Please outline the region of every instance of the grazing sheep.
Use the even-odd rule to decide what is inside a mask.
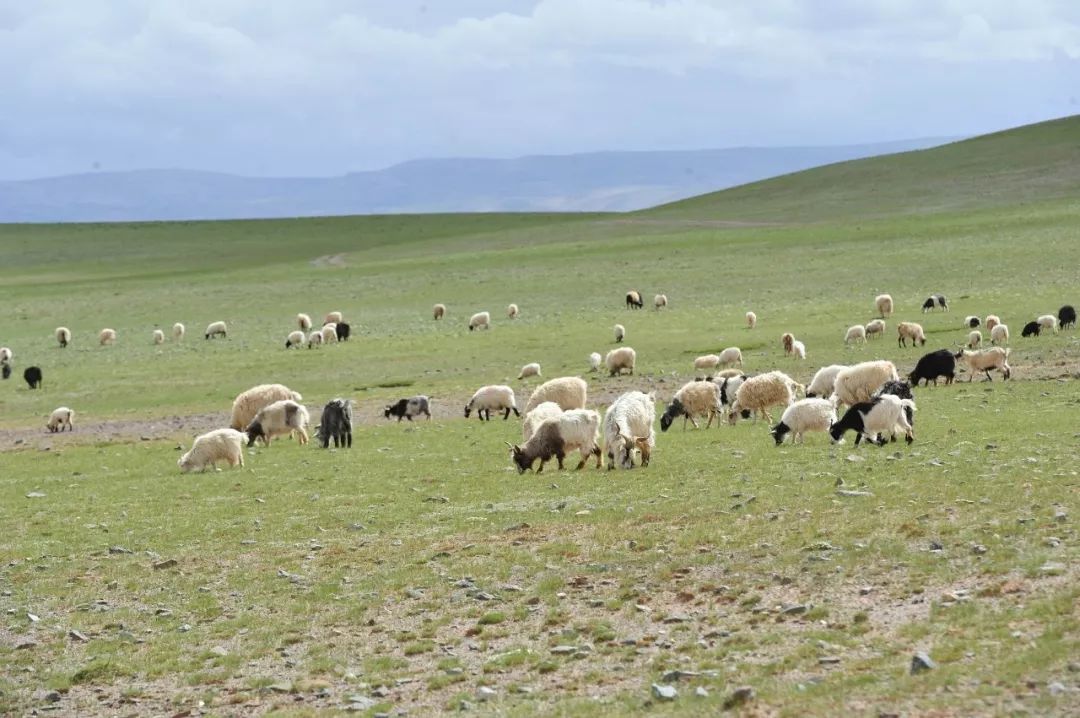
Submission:
[[[657,311],[663,308],[668,306],[668,300],[665,294],[657,294],[654,298],[654,306]]]
[[[807,398],[795,402],[785,409],[779,422],[771,429],[771,433],[777,446],[782,445],[785,434],[792,433],[792,443],[801,443],[805,432],[827,432],[837,420],[836,407],[830,400],[819,398]]]
[[[342,398],[334,398],[324,406],[316,433],[317,440],[321,443],[322,448],[328,448],[332,438],[335,448],[342,447],[351,448],[352,442],[352,431],[353,409],[352,401]]]
[[[0,376],[3,380],[7,380],[11,376],[12,370],[10,364],[5,360],[0,360]]]
[[[333,311],[326,314],[323,321],[324,326],[328,324],[335,324],[339,323],[343,321],[343,313],[340,311]]]
[[[695,358],[694,363],[694,370],[707,370],[714,369],[719,365],[720,361],[719,355],[713,354],[709,354]]]
[[[526,414],[544,401],[552,401],[559,405],[564,411],[585,408],[587,397],[587,382],[579,377],[557,377],[542,384],[534,390],[525,407]]]
[[[849,344],[853,342],[866,343],[866,328],[862,325],[853,325],[847,329],[845,336],[845,344]]]
[[[871,338],[875,336],[883,336],[886,326],[886,322],[881,319],[876,319],[869,322],[865,325],[865,331],[867,338]]]
[[[631,290],[626,293],[626,309],[641,309],[643,306],[643,301],[639,292],[635,290]]]
[[[880,294],[875,299],[875,308],[882,319],[888,318],[893,312],[893,300],[890,294]]]
[[[816,372],[806,390],[806,395],[808,398],[821,397],[829,397],[833,394],[835,381],[836,377],[840,371],[849,368],[845,365],[830,365],[821,368]]]
[[[695,429],[700,428],[694,416],[700,415],[708,418],[706,429],[711,425],[714,418],[720,422],[721,405],[718,386],[713,381],[690,381],[677,391],[660,419],[661,431],[666,432],[677,416],[684,416],[684,431],[688,419]]]
[[[968,365],[970,383],[976,373],[984,372],[988,381],[992,381],[990,370],[995,369],[1001,371],[1003,375],[1003,379],[1008,380],[1011,376],[1011,369],[1007,363],[1007,359],[1010,352],[1009,348],[994,347],[976,352],[962,350],[954,355],[956,359],[964,361]]]
[[[907,380],[891,380],[886,382],[872,395],[871,399],[887,394],[891,394],[900,398],[913,399],[912,386]]]
[[[6,347],[0,347],[0,361],[5,362],[10,362],[13,358],[13,352],[10,348]]]
[[[469,322],[469,332],[479,328],[490,329],[490,313],[485,311],[472,315]]]
[[[589,455],[596,455],[598,470],[602,465],[602,456],[599,441],[600,416],[596,411],[585,409],[575,409],[542,422],[530,438],[521,446],[510,445],[512,458],[520,474],[531,469],[536,460],[540,459],[540,465],[536,473],[541,473],[545,462],[554,456],[557,460],[559,470],[563,469],[563,460],[567,454],[575,450],[580,451],[581,459],[576,469],[584,468]]]
[[[1058,322],[1057,317],[1051,314],[1039,316],[1036,321],[1042,328],[1051,330],[1055,335],[1058,331]]]
[[[338,342],[348,341],[351,334],[351,326],[345,322],[340,322],[335,324],[335,331],[336,337]]]
[[[464,411],[464,415],[467,419],[473,409],[477,411],[478,419],[490,421],[492,409],[499,411],[504,411],[504,421],[508,419],[511,410],[516,416],[520,416],[512,388],[504,385],[486,385],[477,390],[466,405]]]
[[[245,430],[261,409],[275,402],[283,400],[292,400],[298,402],[302,400],[302,396],[298,393],[281,384],[262,384],[251,388],[239,394],[233,402],[230,423],[230,427],[237,430]]]
[[[227,327],[225,321],[217,321],[209,323],[205,331],[204,338],[207,340],[218,337],[227,337]]]
[[[336,343],[338,339],[337,336],[337,323],[329,323],[322,327],[321,332],[324,344]]]
[[[923,313],[933,310],[935,306],[939,307],[944,311],[949,311],[947,300],[945,296],[941,294],[933,294],[924,301],[922,308]]]
[[[792,350],[791,354],[796,358],[800,360],[805,360],[806,356],[806,349],[804,343],[799,340],[794,340],[792,343]]]
[[[740,347],[727,347],[719,354],[719,365],[727,367],[732,366],[737,366],[741,367],[743,363],[743,359]]]
[[[777,405],[790,406],[795,400],[796,393],[804,388],[787,375],[779,371],[773,371],[748,378],[738,387],[728,415],[729,423],[734,425],[740,415],[748,419],[753,411],[762,413],[771,424],[773,420],[767,408]]]
[[[848,431],[853,429],[856,433],[855,445],[858,445],[864,436],[872,443],[876,443],[880,446],[885,445],[884,435],[894,436],[898,428],[903,431],[908,445],[914,441],[913,428],[907,417],[915,412],[915,405],[912,399],[902,399],[893,395],[883,395],[869,401],[858,403],[849,408],[840,420],[834,423],[829,433],[835,443],[842,443],[843,435]]]
[[[981,322],[978,316],[970,315],[964,319],[964,326],[970,329],[974,329],[980,326]]]
[[[183,340],[185,333],[185,327],[182,323],[178,322],[173,325],[172,329],[172,333],[173,341],[178,342]]]
[[[73,420],[75,415],[74,411],[67,407],[59,407],[52,412],[49,418],[46,428],[52,433],[62,432],[63,430],[73,431]]]
[[[979,347],[982,342],[982,333],[978,330],[974,330],[969,333],[967,344],[967,349],[974,349]]]
[[[739,373],[732,376],[714,376],[713,381],[719,388],[720,402],[722,406],[730,406],[734,401],[736,392],[741,385],[748,377],[748,375]]]
[[[109,328],[104,328],[99,333],[99,344],[102,346],[114,344],[117,336],[116,330]]]
[[[1042,327],[1036,320],[1026,323],[1022,330],[1022,337],[1025,338],[1032,336],[1039,336]]]
[[[508,318],[512,320],[517,318],[519,314],[519,307],[514,303],[510,303],[507,308],[507,314]]]
[[[446,305],[438,303],[433,306],[433,316],[434,320],[438,320],[442,319],[445,315],[446,311]]]
[[[1064,305],[1059,309],[1058,316],[1058,323],[1061,329],[1067,329],[1071,327],[1075,327],[1077,322],[1077,316],[1075,308],[1070,305]]]
[[[990,336],[992,344],[996,345],[1003,344],[1008,344],[1009,340],[1009,330],[1007,325],[998,322],[991,330]]]
[[[745,317],[748,330],[749,329],[753,329],[756,327],[757,319],[757,315],[752,311],[747,311]]]
[[[311,330],[312,325],[312,321],[309,315],[305,313],[298,313],[296,316],[296,320],[299,330],[306,333]]]
[[[636,360],[636,353],[634,349],[624,346],[608,352],[605,358],[605,365],[611,376],[619,375],[626,368],[632,376],[634,371]]]
[[[43,378],[41,369],[36,366],[32,366],[24,370],[24,378],[30,389],[37,389],[43,387]]]
[[[71,332],[67,327],[56,327],[54,334],[61,348],[66,348],[70,342],[71,338]]]
[[[224,428],[208,432],[196,437],[190,450],[181,456],[177,463],[182,472],[186,473],[194,470],[205,471],[207,467],[216,468],[217,462],[222,461],[227,462],[229,466],[244,466],[242,443],[246,438],[243,433],[229,428]]]
[[[887,381],[900,379],[895,366],[890,360],[875,360],[857,364],[840,371],[834,379],[834,394],[838,405],[853,405],[857,403],[868,401],[875,392]]]
[[[300,446],[308,443],[308,434],[306,428],[309,421],[309,415],[305,406],[289,399],[275,402],[261,409],[246,429],[249,448],[259,439],[268,447],[275,436],[288,435],[293,432],[297,433]]]
[[[795,340],[794,335],[788,332],[783,334],[781,337],[781,343],[785,354],[788,355],[792,354]]]
[[[620,324],[615,324],[613,329],[614,335],[614,340],[616,343],[620,343],[624,340],[626,333],[625,327]]]
[[[541,376],[541,367],[539,363],[534,362],[524,365],[521,369],[517,378],[519,380],[528,377],[537,376]]]
[[[651,452],[655,444],[655,402],[653,396],[639,391],[632,391],[620,395],[608,408],[604,416],[603,427],[608,468],[633,469],[633,455],[635,448],[641,452],[641,467],[647,467],[651,459]]]
[[[154,345],[159,345],[164,343],[165,339],[164,332],[159,329],[155,329],[152,333],[152,341]]]
[[[556,402],[545,401],[525,413],[522,426],[523,441],[527,442],[532,436],[541,423],[549,419],[557,417],[563,414],[563,410]]]
[[[430,400],[428,396],[424,395],[417,395],[406,399],[401,399],[393,405],[386,405],[384,412],[384,418],[388,419],[392,416],[396,417],[399,423],[404,418],[411,422],[413,417],[424,415],[431,421],[430,404]]]
[[[919,359],[913,371],[908,374],[908,379],[912,385],[917,386],[924,380],[927,386],[932,380],[936,387],[938,378],[944,376],[947,385],[953,383],[955,376],[955,356],[947,349],[941,349],[926,354]]]
[[[307,343],[309,350],[315,346],[323,344],[323,333],[321,329],[316,329],[311,332],[308,337]]]
[[[920,346],[924,346],[926,342],[925,334],[921,325],[913,322],[900,322],[897,327],[898,333],[898,347],[906,347],[907,342],[910,338],[913,348],[917,342]]]
[[[984,324],[988,331],[992,331],[995,326],[1001,323],[1000,318],[996,315],[990,314],[985,317]]]
[[[598,371],[603,361],[603,358],[601,354],[597,352],[593,352],[588,357],[589,361],[590,371],[594,372]]]
[[[305,332],[299,330],[295,330],[290,332],[285,343],[285,348],[287,349],[293,347],[301,348],[299,347],[306,342]]]

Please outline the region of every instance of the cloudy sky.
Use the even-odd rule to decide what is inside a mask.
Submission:
[[[87,171],[177,167],[262,175],[331,175],[431,156],[510,156],[612,149],[683,149],[748,145],[840,144],[919,137],[967,135],[1080,112],[1080,2],[1069,0],[427,0],[0,0],[0,180]]]

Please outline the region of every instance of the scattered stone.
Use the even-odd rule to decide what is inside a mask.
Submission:
[[[663,619],[663,623],[668,624],[684,623],[691,621],[691,617],[685,614],[672,614],[667,616]]]
[[[122,546],[117,545],[109,547],[108,552],[110,554],[133,554],[134,552]]]
[[[487,701],[497,696],[497,691],[487,686],[482,686],[478,688],[476,695],[477,700],[482,701]]]
[[[855,463],[864,462],[865,458],[859,455],[855,454],[850,454],[846,457],[846,461],[850,463]]]
[[[26,498],[41,498],[46,497],[46,494],[41,492],[34,491],[26,494]]]
[[[706,688],[702,687],[703,686],[698,686],[695,690],[695,696],[704,698],[709,696],[709,693]]]
[[[782,613],[786,615],[797,615],[805,613],[811,608],[811,604],[799,604],[788,606],[782,609]]]
[[[1051,536],[1044,539],[1044,544],[1050,547],[1055,548],[1061,545],[1061,540],[1059,537]]]
[[[1047,688],[1052,695],[1058,695],[1066,691],[1066,687],[1061,683],[1056,681],[1048,684]]]
[[[389,696],[389,690],[384,686],[379,686],[371,691],[372,696],[379,698],[385,698]]]
[[[836,492],[837,495],[847,497],[874,496],[873,493],[868,491],[839,489]]]
[[[670,685],[663,685],[654,683],[651,687],[653,696],[661,700],[673,700],[677,698],[678,694],[676,688]]]
[[[270,691],[278,693],[289,693],[293,690],[291,684],[284,682],[279,682],[272,684],[268,687]]]
[[[864,586],[859,589],[859,595],[863,596],[868,595],[873,592],[873,587],[869,586]]]
[[[1058,576],[1065,573],[1065,567],[1063,564],[1054,562],[1049,562],[1040,567],[1040,571],[1043,575],[1052,576]]]
[[[972,553],[976,555],[982,555],[986,554],[988,549],[985,545],[980,544],[976,544],[972,546]]]
[[[756,693],[753,687],[745,686],[736,689],[725,701],[723,705],[724,709],[729,709],[743,705],[755,699]]]
[[[177,630],[182,633],[189,632],[193,627],[189,624],[186,623],[179,626]]]
[[[216,656],[221,657],[225,657],[229,655],[227,649],[222,646],[217,646],[210,649],[210,653]]]
[[[942,551],[944,548],[942,544],[935,540],[930,542],[929,551]]]
[[[32,613],[26,613],[27,617],[31,622],[35,623],[40,621],[40,618],[36,615]]]
[[[349,704],[346,708],[346,710],[353,711],[365,711],[370,709],[377,705],[377,701],[369,697],[359,694],[353,694],[347,697]]]
[[[667,672],[662,675],[661,680],[665,682],[673,682],[689,678],[693,678],[702,676],[703,672],[693,671],[685,671],[676,669]]]
[[[841,658],[836,656],[826,656],[819,658],[819,665],[833,665],[841,663]]]
[[[1066,522],[1068,517],[1066,510],[1062,508],[1056,508],[1054,515],[1054,520],[1058,522]]]
[[[424,593],[422,589],[411,588],[406,590],[405,593],[408,598],[419,599],[424,597]]]
[[[16,644],[16,649],[21,650],[29,649],[34,648],[38,645],[36,641],[32,639],[26,639]]]
[[[911,674],[917,674],[937,668],[936,662],[925,652],[918,652],[912,657],[910,669]]]
[[[551,653],[558,655],[566,655],[575,653],[579,650],[577,646],[569,645],[559,645],[551,648]]]
[[[68,633],[69,637],[79,642],[85,643],[90,640],[86,635],[79,631],[74,629],[70,629]]]
[[[178,565],[178,561],[175,559],[168,559],[160,561],[153,564],[153,569],[156,570],[166,569],[174,567]]]

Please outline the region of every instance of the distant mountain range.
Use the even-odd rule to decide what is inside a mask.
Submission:
[[[148,170],[90,173],[32,180],[0,181],[0,223],[231,219],[395,213],[530,211],[630,211],[830,163],[930,147],[950,141],[939,137],[912,140],[847,146],[744,148],[683,151],[603,152],[555,156],[530,156],[514,159],[429,159],[406,162],[384,169],[324,178],[264,178],[185,170]]]

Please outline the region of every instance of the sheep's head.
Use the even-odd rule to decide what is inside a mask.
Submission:
[[[392,409],[392,405],[386,405],[384,409],[384,418],[390,418]],[[468,417],[468,407],[466,407],[466,411],[465,416]]]
[[[467,418],[469,417],[473,407],[473,405],[470,401],[465,407],[464,410],[464,417]]]
[[[247,446],[252,447],[258,438],[265,438],[265,433],[261,423],[258,421],[254,421],[247,427],[246,431],[248,438]]]
[[[183,455],[178,461],[177,463],[182,472],[186,473],[191,471],[194,467],[194,465],[190,458],[190,452]]]
[[[519,474],[523,474],[527,470],[532,470],[532,464],[534,460],[529,458],[521,448],[520,446],[510,444],[506,442],[510,450],[511,457],[515,464]]]
[[[785,423],[781,421],[776,426],[771,429],[770,433],[773,437],[777,446],[781,446],[784,436],[791,430]]]
[[[676,417],[685,413],[683,406],[678,399],[673,399],[671,403],[660,418],[661,431],[666,432],[673,422]]]

